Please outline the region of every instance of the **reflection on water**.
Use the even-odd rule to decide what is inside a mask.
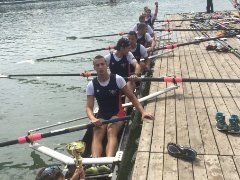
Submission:
[[[34,169],[38,169],[43,167],[47,167],[47,165],[44,160],[43,160],[39,154],[35,154],[37,153],[34,151],[32,151],[31,154],[31,156],[33,160],[33,165],[29,167],[29,170]]]
[[[34,151],[32,151],[30,155],[31,158],[32,156],[33,164],[29,166],[28,164],[23,162],[23,163],[16,164],[15,165],[13,161],[9,162],[4,162],[0,163],[0,169],[3,170],[10,167],[16,169],[27,169],[31,170],[33,169],[37,169],[48,166],[45,162],[41,157],[41,156]]]

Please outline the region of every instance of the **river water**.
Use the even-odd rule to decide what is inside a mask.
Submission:
[[[20,74],[43,73],[79,73],[88,70],[92,70],[92,58],[98,54],[105,55],[107,51],[84,54],[40,61],[34,61],[39,58],[107,47],[108,45],[115,44],[119,37],[113,37],[89,39],[83,40],[78,37],[86,36],[117,33],[120,32],[128,32],[138,20],[138,16],[142,13],[143,7],[147,5],[152,9],[154,8],[154,0],[117,0],[113,3],[108,0],[78,0],[28,1],[0,0],[0,74]],[[85,78],[79,77],[39,77],[37,78],[20,78],[14,79],[0,78],[0,142],[17,139],[15,138],[25,135],[31,129],[81,117],[85,117],[85,105],[86,101],[85,88],[88,82]],[[30,179],[34,179],[39,168],[51,165],[61,165],[61,163],[46,156],[35,152],[26,145],[16,145],[0,148],[0,180]],[[206,7],[206,0],[199,0],[196,5],[196,0],[161,0],[159,3],[159,12],[158,19],[163,18],[164,14],[169,13],[200,11],[205,11]],[[58,136],[41,140],[40,143],[54,149],[66,154],[64,148],[64,144],[81,138],[84,132],[77,132],[66,135]],[[215,10],[227,10],[232,9],[231,3],[227,0],[223,0],[214,3]],[[88,123],[88,119],[85,119],[72,124]],[[78,38],[74,40],[66,38],[73,35]],[[69,124],[61,127],[67,127],[71,125]]]

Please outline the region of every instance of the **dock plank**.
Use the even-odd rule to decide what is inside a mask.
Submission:
[[[156,99],[156,105],[157,109],[155,111],[155,117],[153,130],[152,143],[151,148],[151,152],[163,152],[164,144],[165,123],[165,102],[166,94],[163,94]],[[158,76],[162,76],[163,75],[159,73],[162,72],[166,71],[166,64],[161,62],[165,60],[163,59],[159,59],[156,64],[155,67],[157,68],[156,72],[158,72]],[[166,84],[161,82],[156,85],[156,88],[161,89],[166,88]]]
[[[204,150],[202,140],[201,133],[199,127],[194,101],[192,90],[191,83],[183,83],[183,87],[185,99],[185,106],[187,111],[186,111],[188,126],[189,136],[191,148],[192,146],[198,152],[201,154],[204,154]],[[184,78],[188,78],[192,76],[189,71],[190,71],[188,66],[187,63],[187,59],[191,59],[191,55],[187,46],[184,46],[185,57],[185,61],[181,63],[182,74]]]
[[[205,154],[214,154],[218,153],[217,147],[211,125],[208,118],[206,108],[203,99],[202,92],[200,91],[200,87],[199,83],[191,83],[193,96],[194,97],[195,107],[196,110],[199,127],[199,128],[201,132],[202,139],[204,143],[203,146],[204,146]],[[197,53],[194,46],[189,46],[189,49],[193,49],[191,51],[191,60],[189,57],[187,61],[189,70],[190,72],[191,70],[191,77],[193,78],[197,78],[196,72],[201,72],[202,70],[200,66],[195,66],[193,62],[198,61]]]
[[[235,163],[238,174],[240,174],[240,156],[233,156],[234,163]]]
[[[178,168],[179,180],[194,179],[193,176],[193,167],[191,162],[184,161],[180,159],[178,161]]]
[[[204,157],[203,155],[198,155],[197,160],[193,162],[194,176],[194,178],[192,179],[197,180],[204,180],[208,179],[207,177],[207,173],[205,164]]]
[[[163,173],[163,153],[150,153],[149,165],[149,169],[148,173],[147,180],[162,179]]]
[[[180,87],[176,90],[175,89],[176,95],[176,117],[177,135],[177,143],[180,144],[187,146],[189,146],[190,141],[189,138],[188,125],[187,121],[186,110],[184,102],[185,102],[184,96],[184,92],[182,86],[182,84],[179,84]],[[175,75],[178,76],[182,77],[181,67],[181,63],[185,60],[184,56],[178,55],[180,56],[175,56],[174,59]],[[181,47],[180,46],[179,51],[183,51],[183,47]],[[180,35],[178,36],[181,36],[181,32]]]
[[[188,180],[231,180],[240,179],[240,139],[238,134],[236,135],[221,132],[216,129],[216,123],[215,116],[216,112],[223,112],[226,116],[226,123],[232,113],[240,115],[240,83],[194,83],[184,82],[178,84],[179,88],[160,96],[151,102],[146,106],[146,110],[155,114],[156,120],[152,122],[143,122],[143,128],[137,153],[137,157],[134,168],[133,175],[135,179],[139,179]],[[229,79],[234,78],[240,78],[240,63],[239,58],[232,53],[225,53],[213,51],[207,51],[206,48],[209,42],[205,42],[198,44],[184,46],[174,49],[174,53],[167,54],[157,59],[154,69],[154,76],[179,76],[185,78],[200,78],[204,79],[223,78]],[[167,143],[172,142],[182,145],[191,147],[197,151],[198,155],[196,161],[190,162],[175,158],[169,155],[167,149]],[[165,40],[165,43],[172,41],[184,42],[193,41],[196,36],[202,36],[200,32],[182,31],[176,31],[167,36],[173,40]],[[160,82],[152,82],[150,92],[156,91],[169,86],[169,84]],[[239,41],[235,38],[231,38],[227,41],[233,46],[239,46]],[[180,28],[189,28],[190,21],[183,21]],[[182,14],[166,17],[172,19],[183,19]],[[169,27],[175,28],[179,23],[169,23]],[[192,18],[190,14],[183,17]]]
[[[174,158],[167,154],[164,154],[164,160],[163,175],[163,180],[178,180],[177,159],[178,158]]]
[[[230,156],[219,156],[219,159],[222,169],[225,180],[233,180],[240,179],[239,174],[238,175],[237,170],[235,166],[233,158]]]
[[[149,156],[149,152],[138,152],[136,158],[135,165],[134,163],[134,168],[132,176],[132,180],[146,180],[147,178],[148,168]]]
[[[218,156],[214,155],[205,155],[204,157],[205,161],[206,169],[207,170],[208,180],[224,180],[223,174],[222,171],[219,160],[218,161]]]
[[[175,123],[176,125],[175,110],[175,92],[173,91],[171,91],[166,94],[166,114],[167,118],[165,120],[165,151],[167,154],[167,150],[166,148],[168,143],[171,142],[176,143],[176,136],[177,136],[176,132],[176,128]],[[167,58],[165,63],[166,63],[167,68],[167,72],[166,75],[170,75],[174,74],[173,63],[173,57],[171,56]]]

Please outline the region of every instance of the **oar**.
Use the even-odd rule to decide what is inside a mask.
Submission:
[[[77,73],[63,73],[59,74],[61,73],[51,74],[14,74],[8,75],[0,74],[0,78],[4,78],[21,77],[42,77],[46,76],[44,77],[59,76],[80,76],[84,77],[97,76],[97,73],[89,72],[85,71],[87,72]],[[160,56],[164,54],[169,53],[170,52],[163,52],[165,53],[158,54],[151,56],[149,56],[149,59],[152,59]],[[142,62],[145,59],[141,59]]]
[[[96,49],[92,50],[84,51],[73,53],[66,54],[53,56],[49,57],[41,58],[36,59],[36,61],[39,61],[48,59],[61,57],[70,56],[74,55],[87,53],[99,51],[105,50],[109,50],[114,48],[115,46],[110,45],[110,46],[103,48]]]
[[[118,33],[111,34],[103,35],[90,36],[86,37],[81,37],[81,39],[88,39],[92,38],[101,37],[114,36],[118,36],[116,35],[122,36],[129,33],[124,32],[120,32]]]
[[[17,139],[4,142],[2,142],[0,143],[0,147],[2,147],[17,144],[22,144],[27,142],[30,143],[34,141],[41,140],[39,139],[46,138],[63,134],[65,134],[81,130],[86,129],[90,127],[94,127],[94,124],[92,123],[87,123],[89,124],[85,124],[71,127],[55,130],[51,131],[47,133],[39,133],[31,134],[27,136],[18,137]],[[131,119],[131,116],[124,116],[126,117],[112,119],[103,121],[102,125],[103,124],[105,124],[112,123],[122,121],[126,121]]]
[[[240,31],[240,29],[232,28],[234,29],[224,29],[226,28],[220,29],[175,29],[169,28],[166,28],[162,29],[154,29],[154,31],[165,31],[169,32],[174,31],[215,31],[224,30],[231,31],[232,30],[236,31]]]
[[[173,52],[173,50],[168,50],[170,51],[166,51],[159,54],[153,55],[148,57],[149,59],[153,59],[161,56],[168,53]],[[140,59],[140,61],[144,61],[144,59]]]
[[[38,131],[49,128],[53,127],[58,126],[69,123],[85,119],[89,118],[86,116],[84,117],[82,117],[66,121],[62,122],[58,122],[58,123],[46,126],[41,127],[39,128],[33,129],[28,131],[28,133],[30,133]]]
[[[0,78],[5,78],[20,77],[33,77],[48,76],[80,76],[84,77],[95,76],[97,75],[97,73],[87,72],[81,72],[83,73],[65,74],[67,73],[61,74],[19,74],[5,75],[1,75],[0,73]]]
[[[176,13],[179,15],[185,16],[190,15],[197,14],[201,14],[206,13],[206,11],[202,12],[197,12],[191,11],[193,12],[180,13]],[[216,11],[213,13],[217,14],[222,13],[222,11]],[[175,13],[168,13],[165,15],[175,15],[177,14]],[[228,12],[230,12],[229,10]]]
[[[209,18],[206,19],[202,17],[198,18],[194,18],[186,19],[169,19],[159,20],[155,20],[155,22],[167,22],[182,21],[201,21],[209,19]],[[212,19],[224,19],[222,18],[213,18],[215,17],[211,18]]]
[[[201,42],[212,41],[210,40],[215,40],[223,38],[227,38],[236,36],[236,35],[240,34],[240,33],[238,33],[234,34],[225,36],[221,36],[212,38],[208,38],[194,41],[185,43],[177,44],[167,44],[166,46],[154,49],[154,51],[166,49],[174,49],[178,47],[184,46],[186,45],[197,44]]]
[[[240,54],[238,50],[236,49],[238,48],[233,48],[230,44],[224,41],[217,40],[219,43],[225,47],[236,56],[239,58],[240,58]],[[199,28],[204,27],[208,26],[205,24],[200,24],[202,25],[198,24],[194,24],[194,26]],[[202,32],[202,35],[203,33],[206,37],[210,37],[209,36],[206,32]],[[225,25],[221,24],[221,26],[222,26],[227,29],[229,28]],[[209,22],[210,26],[211,25],[214,24]]]
[[[142,78],[140,77],[136,79],[139,81],[147,81],[164,82],[178,83],[182,82],[197,82],[214,83],[240,83],[240,78],[238,79],[216,79],[200,78],[186,78],[171,76],[167,76],[165,77],[146,77]]]

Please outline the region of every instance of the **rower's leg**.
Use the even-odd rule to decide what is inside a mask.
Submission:
[[[114,157],[116,153],[118,146],[118,134],[121,129],[121,128],[124,123],[125,122],[115,122],[117,123],[112,123],[108,125],[107,130],[107,136],[108,140],[106,148],[106,156],[109,157]]]
[[[91,150],[92,154],[92,157],[101,157],[103,149],[102,142],[106,132],[107,126],[108,125],[101,125],[103,126],[95,127],[93,129],[93,133],[92,146]]]

